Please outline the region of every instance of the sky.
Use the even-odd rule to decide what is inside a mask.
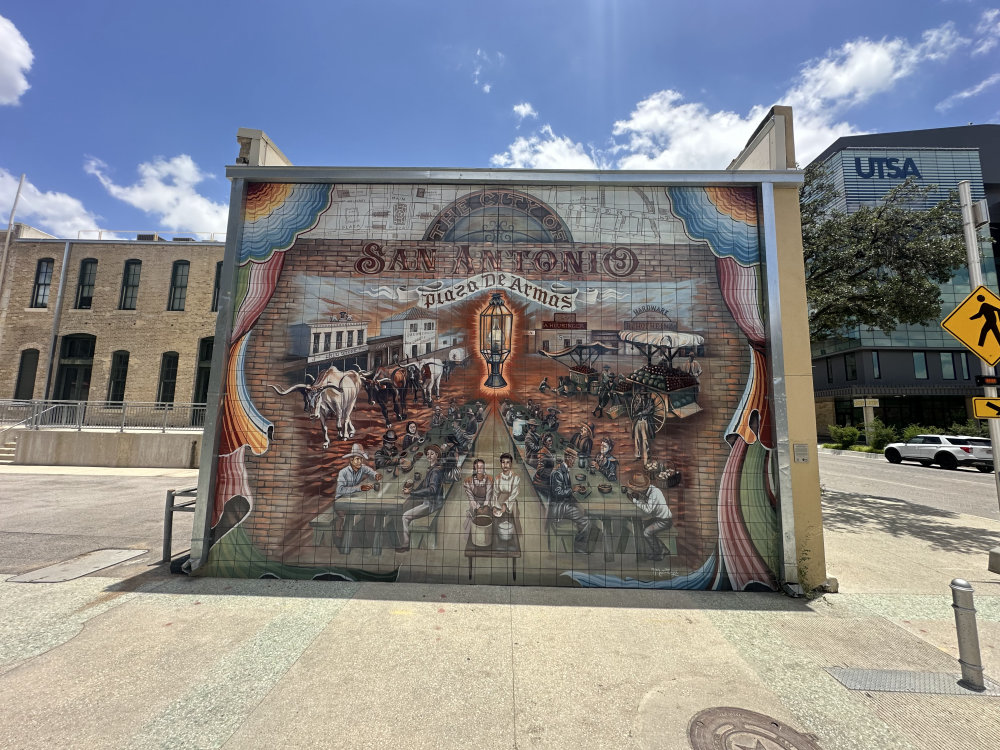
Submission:
[[[770,105],[793,106],[797,160],[804,166],[838,136],[1000,122],[1000,0],[779,1],[764,3],[711,0],[509,0],[503,3],[397,0],[294,0],[284,3],[175,0],[165,3],[94,0],[0,1],[0,221],[7,221],[21,173],[27,175],[15,219],[63,238],[128,237],[147,230],[207,237],[226,229],[229,193],[225,170],[238,156],[237,128],[262,129],[296,166],[482,167],[596,169],[724,169],[744,146]]]

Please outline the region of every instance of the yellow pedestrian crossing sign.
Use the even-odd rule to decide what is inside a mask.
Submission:
[[[985,286],[979,286],[968,295],[941,323],[942,327],[988,364],[994,367],[1000,360],[1000,298]]]
[[[979,419],[1000,418],[1000,398],[995,397],[991,398],[985,397],[973,397],[974,416]]]

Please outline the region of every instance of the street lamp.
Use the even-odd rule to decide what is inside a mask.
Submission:
[[[484,385],[490,388],[503,388],[508,385],[502,375],[501,368],[510,353],[510,343],[512,334],[513,314],[504,304],[502,296],[499,292],[493,292],[488,305],[481,311],[479,323],[480,352],[490,368],[489,375]]]

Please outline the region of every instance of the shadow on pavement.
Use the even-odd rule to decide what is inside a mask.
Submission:
[[[584,588],[566,585],[560,587],[405,583],[366,583],[331,581],[301,581],[270,579],[243,579],[190,577],[181,575],[165,576],[163,566],[109,584],[105,590],[109,592],[135,592],[174,595],[285,597],[292,599],[336,599],[353,598],[371,601],[426,602],[432,601],[453,604],[485,604],[674,610],[720,610],[795,612],[805,614],[815,614],[804,598],[795,599],[780,593],[766,592],[731,592],[654,590],[627,588],[608,589]]]
[[[824,528],[831,531],[865,534],[874,530],[896,537],[905,537],[923,540],[939,550],[969,554],[986,552],[1000,544],[1000,533],[988,531],[978,526],[966,526],[940,522],[945,519],[952,521],[961,518],[960,514],[898,499],[838,491],[824,490],[822,497]]]

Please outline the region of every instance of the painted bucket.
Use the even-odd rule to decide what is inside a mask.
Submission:
[[[514,524],[510,521],[504,521],[497,523],[497,530],[498,538],[502,541],[509,541],[512,539],[514,532]]]
[[[472,532],[472,542],[474,546],[481,547],[487,547],[491,545],[492,539],[493,522],[491,517],[487,516],[477,516],[473,519]]]

